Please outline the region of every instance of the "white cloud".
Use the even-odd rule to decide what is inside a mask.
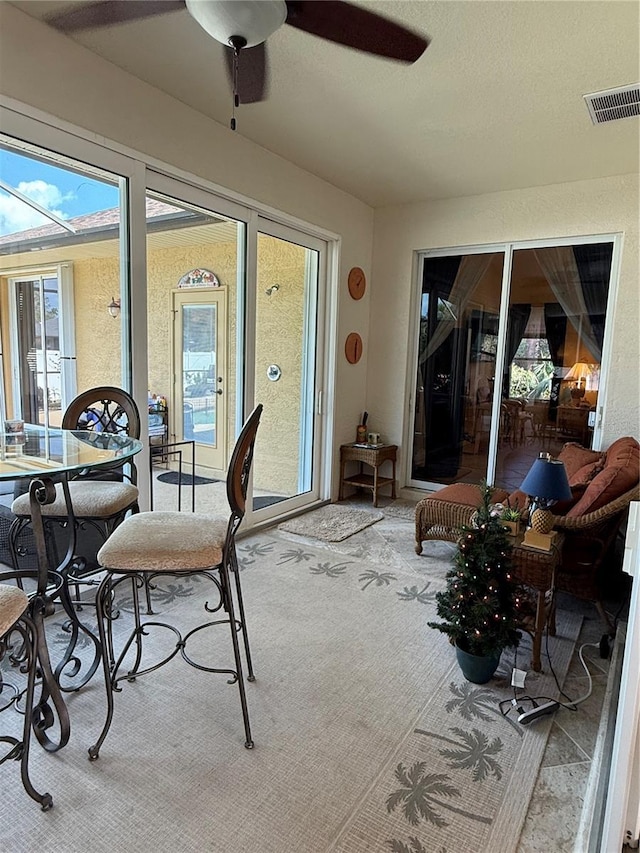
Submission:
[[[0,190],[0,235],[11,234],[47,224],[51,221],[26,203],[11,195]],[[61,205],[74,197],[72,193],[63,194],[59,188],[42,180],[21,181],[16,188],[20,192],[60,218],[65,219],[70,217],[61,209]]]

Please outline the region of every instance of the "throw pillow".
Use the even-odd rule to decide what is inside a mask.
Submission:
[[[567,517],[574,517],[594,512],[622,495],[638,483],[638,473],[627,467],[618,467],[606,466],[592,481],[588,486],[582,497],[574,507],[567,513]]]
[[[616,440],[609,448],[606,452],[606,465],[614,467],[628,467],[635,471],[640,476],[640,445],[633,437],[627,436]]]
[[[567,476],[570,482],[573,476],[583,467],[590,464],[603,461],[606,454],[585,448],[576,442],[569,442],[564,445],[557,458],[564,463]]]

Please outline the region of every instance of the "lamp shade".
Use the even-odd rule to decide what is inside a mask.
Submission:
[[[521,490],[531,497],[535,498],[542,505],[549,505],[557,501],[569,500],[572,495],[563,461],[544,458],[536,459],[521,485]]]
[[[591,376],[592,370],[589,364],[582,362],[576,362],[571,368],[565,377],[565,381],[575,381],[579,383]]]

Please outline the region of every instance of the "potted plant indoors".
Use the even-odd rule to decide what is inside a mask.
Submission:
[[[458,662],[466,679],[475,683],[487,683],[497,669],[503,648],[517,645],[520,635],[517,629],[519,621],[519,601],[511,569],[511,546],[501,518],[492,515],[491,498],[493,489],[485,483],[481,483],[482,500],[474,519],[473,526],[462,527],[453,566],[447,574],[447,588],[436,595],[437,612],[442,622],[428,622],[429,626],[446,633],[456,648]]]
[[[517,536],[520,531],[521,525],[523,518],[523,512],[516,502],[512,507],[508,498],[506,505],[503,505],[500,514],[500,519],[504,528],[505,528],[510,536]]]

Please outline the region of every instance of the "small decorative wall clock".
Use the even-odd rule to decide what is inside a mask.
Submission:
[[[363,344],[360,334],[353,332],[347,336],[345,343],[345,355],[349,364],[356,364],[361,358],[363,351]]]
[[[353,267],[350,271],[348,277],[348,287],[350,295],[354,300],[358,300],[362,298],[366,289],[366,279],[364,271],[358,267]]]

